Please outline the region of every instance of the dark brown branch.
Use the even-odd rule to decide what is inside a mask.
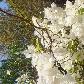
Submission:
[[[3,10],[0,8],[0,11],[8,15],[9,16],[16,17],[14,18],[21,19],[23,21],[29,22],[28,21],[30,20],[26,19],[25,19],[22,17],[9,13],[8,12]]]

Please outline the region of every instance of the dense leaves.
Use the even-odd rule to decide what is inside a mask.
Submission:
[[[25,58],[25,57],[22,53],[21,55],[21,50],[22,52],[25,48],[25,45],[21,44],[20,42],[16,42],[16,43],[11,44],[8,49],[9,51],[8,50],[9,56],[9,58],[5,61],[3,61],[2,67],[0,69],[0,76],[2,83],[3,84],[14,84],[15,80],[22,75],[26,73],[27,73],[28,77],[28,79],[33,81],[34,79],[35,83],[37,78],[37,73],[35,68],[32,66],[31,62],[31,58],[27,58],[29,59]],[[9,73],[11,74],[7,74],[7,71],[11,72]]]
[[[84,84],[84,60],[80,61],[79,60],[77,61],[74,60],[73,63],[73,68],[70,69],[70,73],[71,73],[75,74],[73,73],[78,74],[80,75],[76,75],[75,78],[78,83],[79,84]]]
[[[77,50],[79,43],[78,38],[77,38],[73,40],[68,42],[68,44],[67,48],[70,52],[75,53],[73,52],[77,52]]]

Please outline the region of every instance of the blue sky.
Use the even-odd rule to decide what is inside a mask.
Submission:
[[[4,10],[8,10],[9,9],[8,5],[9,4],[3,1],[1,1],[0,4],[0,8]],[[5,59],[7,59],[7,55],[6,57],[5,54],[0,53],[0,62],[2,60]],[[1,66],[1,62],[0,63],[0,67]]]
[[[9,9],[8,5],[9,4],[3,1],[1,1],[0,4],[0,8],[4,10],[8,10]]]

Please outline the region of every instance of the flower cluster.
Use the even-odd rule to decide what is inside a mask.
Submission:
[[[45,53],[43,52],[39,53],[35,53],[35,51],[34,53],[35,48],[33,45],[29,45],[31,46],[28,46],[28,50],[25,50],[23,53],[25,54],[26,58],[28,58],[32,57],[32,64],[35,68],[36,66],[37,72],[38,70],[38,75],[39,77],[37,81],[38,81],[37,84],[57,84],[55,83],[60,84],[65,84],[69,83],[70,84],[74,84],[74,79],[71,77],[69,73],[66,75],[62,75],[58,69],[58,67],[54,67],[54,63],[55,59],[51,56],[53,55],[49,55],[51,54],[47,52]],[[57,55],[55,54],[57,59],[59,60],[60,58],[60,60],[65,57],[61,56],[64,54],[60,53],[57,53]],[[69,63],[67,66],[64,64],[63,65],[65,69],[68,68],[66,69],[70,68],[68,67],[71,63],[71,61],[66,62]],[[31,52],[33,52],[33,53],[31,53],[31,57],[30,55],[30,51]],[[69,55],[68,53],[67,55]]]
[[[58,65],[54,66],[55,62],[55,61],[59,62],[61,66],[60,68],[61,68],[68,71],[72,67],[72,61],[76,59],[77,53],[81,52],[80,48],[82,49],[81,45],[83,45],[84,43],[84,32],[83,34],[84,28],[83,26],[84,22],[84,13],[83,15],[84,9],[84,5],[83,0],[76,0],[74,4],[73,5],[70,1],[66,1],[66,5],[65,9],[58,7],[57,7],[55,3],[52,3],[50,9],[49,7],[45,8],[44,9],[44,18],[40,18],[40,19],[33,16],[32,19],[33,22],[35,26],[35,30],[34,32],[35,36],[38,36],[41,41],[41,43],[43,46],[45,50],[39,53],[37,52],[36,54],[35,49],[36,48],[32,45],[28,46],[28,50],[26,50],[23,52],[27,58],[33,57],[32,58],[32,65],[37,68],[39,78],[38,78],[37,82],[38,80],[37,84],[75,84],[74,76],[73,78],[69,73],[69,71],[66,75],[62,75],[60,71],[59,72],[59,67]]]

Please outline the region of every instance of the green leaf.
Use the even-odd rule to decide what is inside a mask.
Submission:
[[[84,13],[84,8],[80,8],[78,11],[79,16],[80,15],[83,15]]]
[[[43,49],[40,42],[38,38],[36,40],[36,44],[35,51],[41,53],[39,52],[43,51]]]
[[[74,39],[76,40],[72,40],[68,42],[67,50],[68,50],[73,53],[76,52],[77,52],[77,48],[79,44],[78,38]]]

